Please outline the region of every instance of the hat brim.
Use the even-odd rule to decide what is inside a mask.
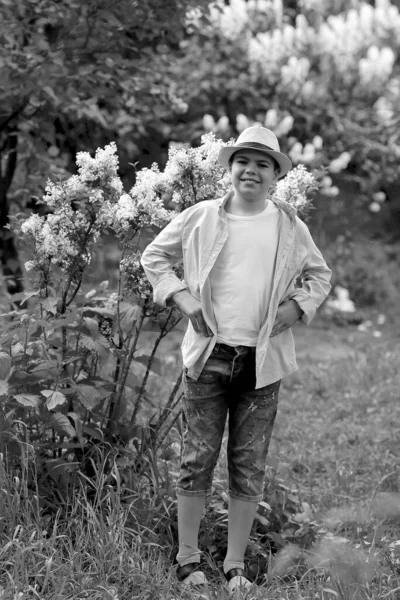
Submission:
[[[279,165],[280,169],[278,178],[280,178],[287,174],[292,169],[292,162],[286,155],[280,152],[272,150],[266,147],[265,148],[260,148],[258,143],[256,148],[255,145],[245,143],[235,146],[225,146],[219,151],[218,160],[220,164],[228,170],[229,170],[229,160],[233,154],[240,150],[247,149],[254,150],[256,149],[274,158]]]

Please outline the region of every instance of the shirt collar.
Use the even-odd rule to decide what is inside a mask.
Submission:
[[[225,205],[229,198],[231,198],[233,195],[233,190],[231,190],[225,194],[219,201],[218,203],[219,209],[219,213],[221,214]]]
[[[268,197],[275,205],[289,216],[291,220],[295,220],[297,213],[297,209],[291,204],[285,201],[276,198],[272,196]],[[231,190],[221,198],[218,203],[219,208],[218,209],[220,216],[224,214],[224,207],[226,203],[233,195],[233,190]]]

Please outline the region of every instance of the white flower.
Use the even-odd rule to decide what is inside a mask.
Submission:
[[[315,158],[315,148],[313,144],[311,143],[307,143],[304,147],[302,158],[302,162],[306,164],[312,163],[312,162]]]
[[[366,85],[370,85],[372,83],[380,85],[387,80],[388,80],[392,72],[395,60],[395,55],[392,49],[387,47],[380,49],[375,45],[373,45],[368,48],[367,56],[359,61],[359,71],[361,82]]]
[[[295,142],[289,152],[289,156],[292,160],[294,162],[301,162],[302,157],[303,153],[303,145],[299,142]]]
[[[294,121],[294,119],[292,115],[286,115],[282,120],[276,128],[275,131],[276,136],[279,137],[286,136],[293,127]]]
[[[93,189],[95,190],[90,190],[88,197],[90,203],[94,204],[103,201],[104,197],[104,192],[100,189]]]
[[[387,126],[391,124],[395,115],[394,108],[391,101],[385,96],[382,96],[374,103],[373,108],[379,121],[382,125]]]
[[[41,232],[44,222],[44,218],[36,214],[31,214],[22,225],[21,228],[22,233],[26,234],[30,234],[34,237]]]
[[[337,285],[334,289],[335,298],[329,298],[326,302],[327,307],[340,312],[355,313],[356,309],[354,302],[350,298],[349,291],[345,288],[341,286]]]
[[[176,169],[166,175],[160,172],[156,164],[150,169],[145,168],[138,172],[136,182],[130,193],[137,211],[137,221],[141,226],[152,225],[161,227],[172,218],[172,213],[164,208],[163,202],[160,194],[166,189],[168,182],[173,175],[179,176],[179,170],[178,165],[175,165]],[[178,150],[171,148],[169,153],[170,157],[180,154],[184,154],[184,151]]]
[[[115,208],[115,225],[118,229],[119,226],[122,230],[127,230],[134,222],[138,214],[138,210],[136,204],[131,195],[127,194],[123,194],[120,198]]]
[[[320,193],[329,197],[335,197],[338,195],[339,195],[340,190],[339,189],[337,186],[332,186],[328,187],[321,187],[320,192],[322,192]]]
[[[220,117],[217,124],[220,131],[227,131],[229,128],[229,118],[225,115],[224,115]]]
[[[281,84],[290,89],[300,90],[302,85],[307,80],[310,69],[310,61],[304,57],[299,58],[295,56],[290,56],[287,63],[281,67]]]
[[[223,33],[227,38],[232,39],[238,38],[249,21],[248,8],[245,0],[231,0],[228,6],[220,3],[220,8],[219,10],[212,5],[210,11],[211,18],[215,24]]]
[[[88,152],[78,152],[76,160],[80,179],[84,182],[90,182],[107,177],[113,179],[117,176],[118,165],[117,148],[115,142],[112,142],[103,149],[99,148],[96,151],[95,158],[92,158]]]
[[[323,139],[321,136],[317,135],[313,138],[312,142],[316,150],[321,150],[323,146]]]
[[[237,130],[240,134],[243,130],[250,126],[250,122],[248,118],[244,115],[239,113],[236,117],[236,126]]]
[[[373,194],[373,198],[374,202],[381,203],[385,201],[386,200],[386,196],[385,192],[381,191],[379,191]]]
[[[297,210],[304,210],[309,202],[308,195],[318,187],[316,180],[312,174],[308,172],[303,164],[300,164],[289,172],[284,179],[278,181],[274,195],[278,199],[289,203],[294,206]]]
[[[123,187],[122,182],[119,177],[113,177],[110,182],[110,186],[119,194],[121,194],[123,191]]]
[[[348,152],[343,152],[340,156],[333,160],[331,162],[328,167],[329,171],[333,173],[337,173],[345,169],[348,165],[351,159],[351,154]]]
[[[205,114],[203,117],[203,126],[205,130],[207,130],[212,131],[215,127],[215,121],[211,114]]]
[[[264,123],[265,127],[266,127],[270,129],[275,130],[276,127],[278,123],[278,114],[276,109],[272,108],[268,110],[266,114]]]
[[[33,270],[36,264],[35,261],[27,261],[24,266],[25,266],[26,271],[28,271]]]
[[[381,209],[381,207],[379,203],[377,202],[372,202],[369,206],[369,210],[374,213],[376,213],[380,211]]]

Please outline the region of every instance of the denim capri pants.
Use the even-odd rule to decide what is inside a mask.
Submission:
[[[266,459],[277,410],[280,381],[255,390],[255,348],[244,346],[232,347],[218,342],[197,381],[189,377],[185,367],[183,377],[183,408],[182,412],[183,440],[180,470],[176,490],[178,494],[190,496],[206,495],[210,493],[214,469],[220,452],[227,417],[229,414],[228,444],[227,451],[229,479],[229,492],[231,497],[256,502],[263,500]]]

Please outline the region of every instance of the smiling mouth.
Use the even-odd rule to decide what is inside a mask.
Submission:
[[[242,182],[247,182],[256,183],[260,183],[258,182],[257,181],[246,178],[245,179],[241,179]]]

